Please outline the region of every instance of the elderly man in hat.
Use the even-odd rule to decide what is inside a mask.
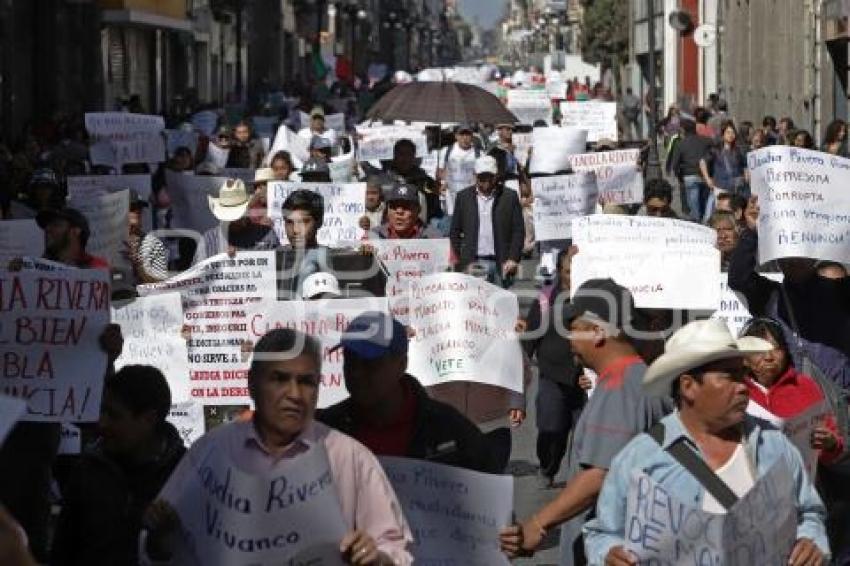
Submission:
[[[383,196],[386,202],[386,222],[371,231],[369,237],[379,239],[414,239],[441,238],[442,234],[432,226],[426,226],[420,218],[421,205],[419,196],[416,187],[399,180],[393,183]]]
[[[220,221],[219,225],[208,230],[198,245],[193,262],[196,263],[221,253],[235,254],[239,250],[249,251],[270,250],[280,247],[280,243],[274,230],[267,218],[267,205],[266,192],[262,190],[249,195],[243,181],[238,179],[227,179],[220,188],[218,197],[208,196],[211,213]]]
[[[769,517],[762,517],[760,528],[773,528],[776,536],[763,541],[745,563],[817,566],[826,563],[830,552],[824,525],[825,509],[805,470],[800,454],[782,432],[747,414],[748,394],[744,356],[771,351],[772,344],[756,337],[734,339],[723,322],[717,319],[690,322],[667,340],[664,354],[649,367],[643,378],[644,391],[661,393],[671,392],[678,409],[649,431],[634,438],[613,461],[598,501],[596,518],[585,526],[586,549],[591,563],[621,566],[638,564],[638,556],[626,549],[627,530],[631,531],[635,525],[627,525],[626,505],[633,474],[639,470],[676,501],[711,514],[724,514],[768,474],[785,473],[791,492],[774,493],[775,500],[766,499],[762,502]],[[650,550],[657,555],[668,541],[661,539],[659,529],[645,546],[629,535],[638,553]],[[797,531],[790,539],[781,535],[783,525]],[[739,532],[747,526],[738,524],[735,531]]]
[[[474,167],[476,181],[474,185],[463,190],[457,196],[450,231],[451,247],[457,259],[457,269],[464,271],[486,273],[487,280],[501,285],[506,288],[510,286],[519,266],[525,237],[525,230],[521,206],[516,192],[506,189],[497,182],[498,167],[495,158],[485,155],[476,160]]]
[[[581,538],[581,526],[592,516],[595,503],[614,457],[634,436],[648,429],[668,411],[669,403],[663,397],[647,395],[641,388],[646,366],[633,345],[630,335],[634,329],[634,303],[630,292],[610,279],[593,279],[585,282],[576,291],[571,302],[560,301],[550,308],[559,310],[560,315],[556,323],[561,323],[578,362],[598,374],[597,385],[573,430],[566,486],[556,498],[517,526],[502,532],[502,549],[511,556],[534,552],[550,529],[563,524],[559,565],[578,565],[587,563]]]

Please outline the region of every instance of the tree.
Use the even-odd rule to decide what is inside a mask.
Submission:
[[[581,47],[583,59],[587,62],[601,64],[604,69],[610,68],[614,70],[615,74],[619,74],[619,66],[628,59],[629,39],[629,16],[630,2],[623,0],[582,0],[584,12],[581,24]]]

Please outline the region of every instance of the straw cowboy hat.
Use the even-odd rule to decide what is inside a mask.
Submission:
[[[249,202],[249,197],[244,182],[239,179],[227,179],[222,185],[219,190],[219,198],[208,196],[209,206],[214,216],[220,221],[229,222],[235,221],[243,217],[247,210]]]
[[[666,341],[664,353],[650,365],[645,374],[643,382],[644,390],[649,394],[661,396],[669,394],[671,383],[681,375],[689,371],[715,361],[743,357],[747,355],[766,352],[773,349],[773,345],[765,340],[755,337],[734,338],[723,320],[712,319],[691,322],[677,331]]]

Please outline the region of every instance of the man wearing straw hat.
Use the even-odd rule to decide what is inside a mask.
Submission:
[[[665,351],[647,370],[642,384],[648,393],[670,392],[678,408],[647,433],[635,437],[612,462],[598,500],[596,517],[583,528],[589,563],[615,566],[638,565],[638,556],[625,548],[626,540],[643,554],[647,549],[654,558],[682,564],[688,557],[672,557],[689,543],[673,540],[670,555],[657,556],[673,536],[664,536],[663,521],[646,525],[647,538],[636,535],[645,517],[640,507],[641,489],[633,493],[636,510],[627,518],[627,500],[632,482],[644,486],[653,521],[669,510],[675,518],[680,505],[703,511],[709,519],[726,513],[763,478],[784,475],[790,488],[783,491],[775,480],[776,499],[765,497],[760,502],[762,517],[755,511],[735,524],[734,537],[725,531],[721,548],[701,546],[712,555],[734,544],[730,538],[737,538],[734,564],[788,564],[792,566],[813,566],[825,563],[830,552],[824,525],[825,509],[804,468],[800,454],[783,433],[746,414],[748,399],[743,356],[770,350],[771,344],[757,337],[733,338],[722,320],[702,320],[685,325],[666,342]],[[744,537],[748,529],[763,531],[761,543],[749,546]],[[783,538],[781,525],[797,533]],[[744,548],[749,558],[744,559],[737,553]],[[780,496],[788,498],[783,506]],[[686,512],[689,518],[698,514]]]

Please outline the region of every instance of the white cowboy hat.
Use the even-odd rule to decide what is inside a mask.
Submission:
[[[270,182],[275,180],[274,170],[271,168],[259,168],[255,170],[254,179],[254,183]]]
[[[715,361],[743,357],[750,354],[767,352],[773,349],[773,345],[765,340],[755,337],[745,337],[735,340],[724,321],[717,319],[693,321],[674,333],[665,344],[665,352],[651,364],[644,375],[643,387],[646,392],[652,395],[663,396],[669,394],[670,384],[683,373]]]
[[[249,197],[244,182],[239,179],[227,179],[222,185],[219,190],[219,198],[208,196],[209,205],[213,214],[218,220],[226,222],[233,222],[243,217],[247,210],[249,202]]]
[[[334,275],[326,272],[318,272],[312,274],[305,278],[302,287],[302,299],[309,300],[315,298],[322,294],[327,294],[338,297],[341,295],[338,280]]]

